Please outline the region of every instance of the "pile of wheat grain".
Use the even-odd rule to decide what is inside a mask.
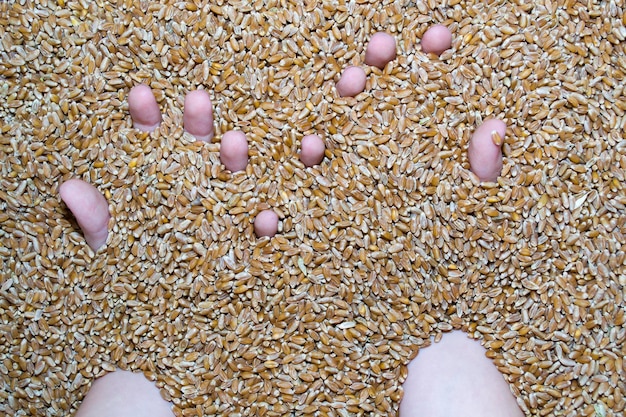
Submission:
[[[527,415],[614,416],[624,413],[626,389],[625,347],[626,225],[626,97],[624,92],[626,11],[623,1],[367,1],[194,1],[15,0],[0,3],[0,407],[5,415],[60,416],[74,412],[95,378],[118,367],[145,372],[182,416],[394,415],[401,397],[407,362],[441,332],[458,327],[483,342]],[[77,176],[96,186],[108,199],[112,216],[108,244],[96,254],[86,245],[74,220],[58,196],[59,183]],[[470,171],[465,151],[473,129],[490,115],[507,121],[504,170],[497,184],[480,184]],[[368,66],[366,91],[355,98],[339,98],[333,86],[344,67],[361,63],[369,36],[382,29],[397,38],[399,56],[383,70]],[[181,129],[184,93],[196,88],[208,89],[215,105],[216,136],[212,144],[198,144]],[[151,136],[132,130],[126,100],[129,89],[142,81],[153,87],[165,119]],[[248,170],[232,175],[218,163],[220,134],[237,127],[251,140]],[[454,35],[453,48],[438,58],[422,53],[418,40],[435,22],[447,25]],[[312,132],[325,138],[328,154],[321,165],[308,169],[298,161],[299,140]],[[280,214],[280,230],[275,238],[255,239],[252,224],[255,214],[268,207]]]

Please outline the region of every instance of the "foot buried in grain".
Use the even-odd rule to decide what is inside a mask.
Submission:
[[[125,417],[173,417],[172,405],[163,399],[156,385],[145,378],[142,373],[117,370],[95,380],[76,413],[76,417],[108,417],[112,416]]]
[[[408,376],[403,385],[404,395],[400,405],[400,417],[435,416],[497,417],[519,417],[523,416],[505,380],[492,361],[485,356],[486,351],[478,341],[470,339],[462,331],[453,331],[443,335],[441,341],[419,351],[418,356],[408,364]]]
[[[108,204],[105,198],[98,189],[86,182],[79,179],[71,179],[60,185],[59,192],[61,198],[68,207],[74,216],[83,233],[85,239],[91,248],[95,251],[105,244],[108,236],[108,223],[110,216],[108,209]]]

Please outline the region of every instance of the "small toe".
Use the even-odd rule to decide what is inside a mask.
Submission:
[[[473,134],[468,149],[468,158],[470,165],[471,171],[478,176],[481,181],[495,182],[501,173],[503,167],[501,145],[501,140],[505,137],[506,129],[506,123],[497,119],[488,119],[480,126],[476,130]]]
[[[158,127],[161,121],[161,114],[158,104],[150,87],[144,84],[140,84],[131,89],[128,96],[129,111],[135,128],[143,131],[152,132]]]
[[[210,141],[214,135],[214,124],[212,104],[211,100],[207,92],[203,90],[196,90],[188,93],[185,99],[183,118],[184,128],[187,132],[193,135],[197,140],[204,141]]]

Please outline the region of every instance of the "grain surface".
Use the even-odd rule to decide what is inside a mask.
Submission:
[[[623,416],[626,391],[626,254],[626,96],[624,92],[626,11],[623,1],[374,1],[245,1],[17,0],[0,2],[0,414],[20,416],[64,416],[74,412],[95,378],[117,368],[143,371],[174,404],[177,416],[393,415],[399,406],[407,362],[446,330],[462,329],[483,343],[527,415]],[[60,182],[78,177],[96,186],[110,202],[110,232],[106,247],[94,254],[57,194]],[[497,183],[481,183],[470,171],[465,150],[474,128],[490,116],[504,119],[509,127],[503,141],[504,169]],[[379,30],[395,36],[399,56],[382,70],[369,66],[366,90],[356,98],[340,98],[333,87],[344,67],[362,64],[368,39]],[[208,90],[215,107],[216,135],[211,143],[197,143],[181,129],[184,94],[198,87]],[[126,100],[130,87],[143,82],[151,85],[164,115],[162,125],[150,135],[133,130]],[[219,137],[232,128],[247,133],[251,157],[246,170],[232,175],[219,164]],[[453,32],[453,46],[436,59],[422,53],[418,42],[427,28],[440,22]],[[321,164],[307,169],[298,159],[300,139],[307,134],[318,134],[326,141],[326,157]],[[279,232],[274,238],[255,238],[253,224],[256,213],[272,208],[280,218]]]

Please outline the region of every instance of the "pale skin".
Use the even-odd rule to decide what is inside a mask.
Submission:
[[[442,25],[434,25],[425,32],[421,40],[422,50],[426,53],[433,53],[437,55],[442,54],[446,50],[451,48],[452,40],[452,35],[449,29]]]
[[[76,417],[173,417],[172,405],[163,399],[157,387],[140,373],[118,370],[95,380],[76,413]]]
[[[400,406],[401,417],[426,416],[495,416],[515,417],[523,415],[502,376],[494,365],[485,355],[485,351],[478,342],[470,339],[460,332],[452,332],[443,336],[441,342],[421,351],[408,367],[409,374],[404,384],[404,397]],[[80,417],[141,417],[145,416],[170,417],[174,415],[170,404],[162,398],[157,387],[140,373],[117,370],[94,381],[76,415]],[[81,180],[73,179],[62,184],[59,190],[61,197],[76,218],[87,243],[95,250],[107,243],[109,215],[107,200],[98,189]],[[129,96],[129,109],[135,128],[146,131],[152,131],[160,125],[161,115],[157,103],[150,89],[146,86],[132,89]],[[207,111],[208,95],[190,93],[185,100],[184,119],[185,129],[199,140],[204,140],[213,134],[213,115]],[[496,172],[502,161],[495,158],[484,163],[493,165]],[[480,147],[472,152],[484,152]]]
[[[468,158],[470,165],[470,169],[481,181],[488,182],[496,182],[501,173],[503,167],[501,146],[505,137],[506,129],[506,122],[494,118],[486,120],[476,128],[470,140],[468,148]]]
[[[441,341],[419,351],[417,356],[408,364],[408,376],[403,385],[404,395],[400,405],[400,417],[446,417],[451,416],[478,417],[520,417],[524,416],[503,377],[490,359],[485,356],[486,351],[478,341],[470,339],[463,331],[453,331],[443,335]]]
[[[97,188],[88,183],[78,179],[71,179],[63,183],[59,188],[59,193],[61,198],[72,212],[82,230],[85,239],[87,243],[93,250],[97,250],[106,243],[108,235],[108,221],[110,217],[107,201]]]
[[[378,32],[371,37],[366,50],[364,62],[368,65],[375,66],[382,70],[391,61],[396,58],[396,39],[391,35],[384,32]]]
[[[404,396],[400,404],[399,417],[520,417],[524,416],[504,379],[495,366],[485,355],[485,350],[479,342],[468,338],[466,334],[460,331],[453,331],[443,335],[442,340],[430,347],[419,351],[419,355],[408,364],[408,376],[403,385]],[[77,417],[149,417],[172,417],[171,404],[163,399],[155,385],[139,373],[117,370],[95,381],[77,412]]]
[[[108,221],[110,216],[107,201],[97,188],[79,179],[71,179],[62,184],[59,188],[60,197],[68,207],[76,219],[89,246],[95,251],[102,247],[106,242],[108,234]],[[205,91],[198,90],[188,93],[186,97],[183,118],[185,130],[200,141],[208,141],[214,136],[214,125],[212,105],[209,96]],[[131,88],[128,98],[129,110],[135,129],[152,132],[160,125],[162,118],[159,106],[151,89],[147,85],[141,84]]]
[[[94,186],[77,179],[71,179],[62,184],[59,189],[61,198],[72,212],[82,230],[86,241],[93,250],[97,250],[106,243],[108,232],[107,228],[109,217],[108,204],[105,198]],[[505,135],[506,123],[491,119],[484,122],[475,132],[468,148],[468,158],[473,172],[483,181],[496,181],[502,169],[502,155],[500,146],[493,143],[492,133],[497,132],[502,139]],[[183,119],[186,131],[202,141],[210,140],[214,134],[214,124],[211,100],[205,91],[194,91],[186,95]],[[150,88],[145,85],[138,85],[131,89],[128,99],[130,112],[134,127],[140,130],[150,132],[157,128],[162,120],[158,104]],[[322,161],[324,145],[320,139],[320,144],[314,146],[302,145],[301,158],[309,166]],[[247,150],[245,154],[237,157],[247,161]]]
[[[367,77],[363,69],[357,66],[350,66],[345,69],[336,85],[336,90],[341,97],[348,97],[346,96],[354,97],[363,91],[365,87]]]

